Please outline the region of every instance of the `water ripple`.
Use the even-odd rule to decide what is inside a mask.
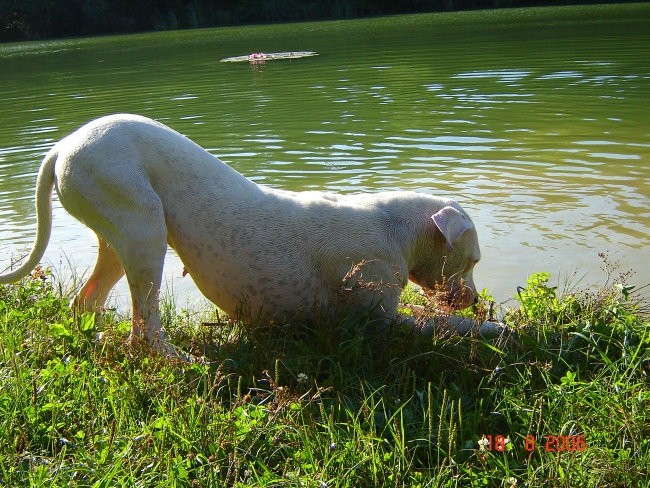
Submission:
[[[0,254],[9,255],[18,247],[31,243],[34,227],[33,190],[39,162],[54,142],[97,115],[125,111],[152,116],[185,134],[253,180],[279,188],[325,190],[346,192],[410,189],[459,199],[477,222],[485,257],[478,270],[480,280],[504,297],[532,271],[591,265],[596,252],[611,249],[645,276],[650,275],[647,253],[650,231],[650,126],[646,105],[650,91],[650,33],[637,19],[627,19],[618,5],[615,17],[595,31],[580,21],[558,25],[494,23],[487,17],[468,25],[440,22],[449,16],[412,16],[349,22],[207,30],[185,33],[181,43],[174,33],[75,41],[24,48],[0,47],[0,76],[3,122],[0,126]],[[87,230],[62,211],[55,198],[53,254],[65,249],[81,257],[83,267],[92,263]],[[223,56],[266,48],[293,49],[295,41],[322,54],[308,59],[252,66],[218,63]],[[172,268],[182,269],[172,258]]]

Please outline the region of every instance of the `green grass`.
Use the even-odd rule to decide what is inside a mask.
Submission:
[[[73,316],[50,274],[40,272],[16,285],[0,287],[0,486],[106,487],[110,486],[203,487],[220,486],[357,487],[636,487],[649,486],[650,446],[650,327],[647,304],[627,286],[607,283],[597,290],[560,292],[548,284],[548,274],[536,273],[519,292],[517,307],[496,311],[517,332],[491,341],[440,332],[426,339],[400,326],[374,332],[364,317],[343,317],[335,324],[276,326],[232,325],[212,311],[176,313],[169,298],[163,316],[174,343],[209,360],[204,364],[187,364],[166,360],[147,350],[126,347],[129,320],[108,312],[100,324],[92,315]],[[546,436],[584,436],[583,450],[546,452]],[[478,440],[492,435],[493,444],[481,450]],[[477,313],[487,314],[486,295]],[[526,437],[536,442],[532,451],[526,450]]]

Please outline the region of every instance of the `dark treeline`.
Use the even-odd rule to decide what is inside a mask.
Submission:
[[[581,3],[595,3],[578,0],[570,1],[516,0],[0,0],[0,41],[13,41],[106,34],[258,23],[350,18],[391,14],[558,4]]]

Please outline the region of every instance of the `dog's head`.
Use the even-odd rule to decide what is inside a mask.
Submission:
[[[473,268],[480,259],[480,252],[476,230],[470,218],[455,201],[448,204],[431,216],[425,230],[419,240],[413,265],[409,272],[409,278],[423,288],[434,291],[440,306],[451,311],[466,308],[476,301],[477,295],[473,277]]]

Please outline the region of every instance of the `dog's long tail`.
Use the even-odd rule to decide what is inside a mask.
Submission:
[[[39,263],[43,256],[49,241],[52,225],[52,194],[54,183],[54,172],[55,164],[59,153],[55,147],[48,152],[43,161],[40,168],[36,184],[35,195],[35,199],[37,218],[37,229],[35,241],[31,251],[26,260],[16,269],[4,274],[0,274],[0,284],[12,283],[28,275]]]

